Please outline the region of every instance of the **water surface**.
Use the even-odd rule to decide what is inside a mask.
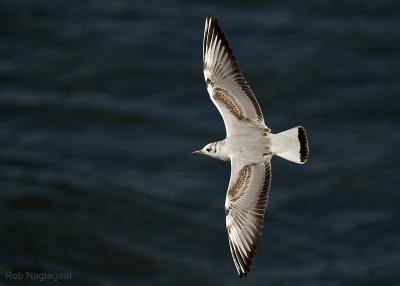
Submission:
[[[72,280],[61,283],[74,285],[398,285],[400,258],[398,153],[399,148],[400,8],[398,1],[312,1],[305,4],[295,1],[224,2],[218,5],[201,1],[145,1],[22,1],[1,2],[0,84],[0,269],[4,285],[31,285],[32,281],[5,281],[3,275],[6,271],[72,272]],[[206,158],[191,158],[191,151],[224,137],[223,121],[210,101],[203,81],[201,51],[205,15],[211,10],[216,12],[244,73],[261,105],[268,125],[275,133],[302,124],[306,129],[310,140],[311,158],[305,166],[299,166],[274,157],[272,186],[263,237],[249,277],[243,281],[238,278],[229,252],[223,207],[230,171],[229,164]]]

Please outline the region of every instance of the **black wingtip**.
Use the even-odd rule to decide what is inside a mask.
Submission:
[[[210,27],[215,27],[213,28],[217,30],[215,31],[221,30],[222,33],[221,27],[220,29],[219,24],[219,22],[217,17],[215,13],[213,12],[208,12],[206,19],[207,22],[209,22]]]
[[[213,11],[209,11],[207,15],[207,18],[213,19],[217,19],[216,15]]]
[[[240,73],[238,64],[233,52],[227,40],[226,39],[221,27],[220,26],[217,16],[212,12],[208,12],[207,16],[206,21],[209,21],[209,30],[212,31],[211,34],[215,33],[221,41],[232,61],[235,69]],[[205,46],[209,44],[211,40],[211,36],[207,36],[206,40],[204,42],[204,49],[205,51]]]
[[[300,160],[302,163],[306,161],[308,157],[309,153],[309,150],[307,136],[304,128],[303,127],[299,127],[298,130],[298,139],[300,143],[300,152],[299,150],[300,156]]]

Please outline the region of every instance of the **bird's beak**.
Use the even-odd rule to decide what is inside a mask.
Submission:
[[[202,150],[198,150],[191,153],[193,155],[198,155],[202,154]]]

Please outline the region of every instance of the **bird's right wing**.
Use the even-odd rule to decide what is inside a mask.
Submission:
[[[240,71],[238,64],[232,51],[216,18],[213,14],[209,14],[206,19],[203,43],[204,76],[209,94],[224,120],[227,136],[232,135],[244,134],[246,126],[253,125],[260,126],[266,128],[262,112],[260,107],[247,82]]]
[[[266,210],[271,180],[271,167],[270,160],[258,163],[247,163],[243,161],[237,156],[231,156],[231,176],[225,204],[226,224],[228,235],[230,248],[234,263],[238,273],[241,277],[249,272],[253,257],[255,256],[257,244],[262,233],[265,209]]]

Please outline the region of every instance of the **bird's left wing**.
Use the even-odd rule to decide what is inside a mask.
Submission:
[[[270,160],[258,163],[249,163],[241,160],[239,156],[231,156],[231,176],[225,204],[226,224],[228,235],[230,248],[234,263],[240,277],[247,274],[250,270],[252,260],[255,255],[258,241],[262,233],[265,209],[266,210],[271,180],[271,167]]]
[[[221,114],[223,118],[227,134],[226,136],[242,134],[245,132],[244,128],[250,124],[265,127],[263,115],[260,107],[247,82],[240,71],[238,64],[232,51],[227,41],[215,15],[210,13],[206,19],[203,43],[203,49],[204,75],[208,91],[213,102]]]

